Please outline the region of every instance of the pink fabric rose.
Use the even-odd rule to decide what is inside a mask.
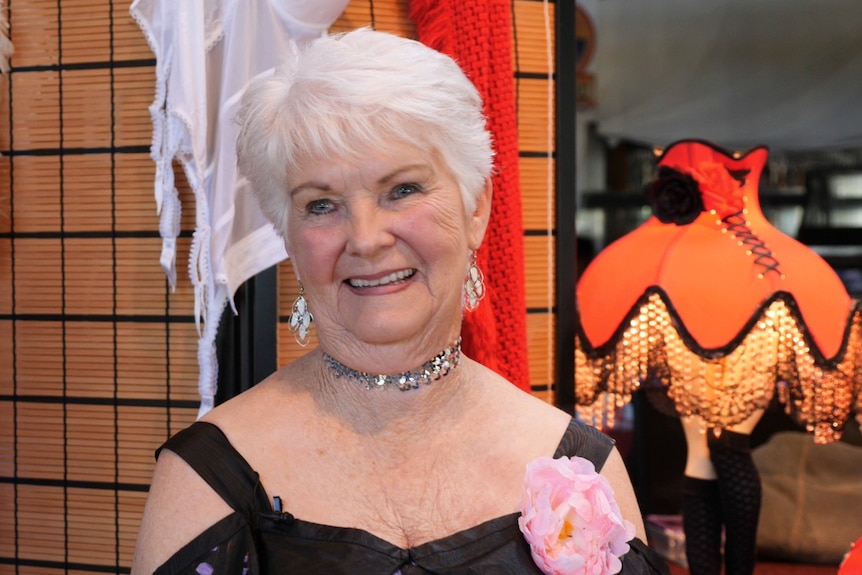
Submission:
[[[606,478],[597,473],[592,462],[580,457],[563,458],[539,457],[527,466],[519,527],[530,546],[532,557],[544,574],[567,575],[603,575],[620,573],[622,566],[620,559],[629,549],[628,541],[634,537],[635,531],[633,524],[623,519],[610,485]]]

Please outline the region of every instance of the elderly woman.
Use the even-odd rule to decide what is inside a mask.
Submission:
[[[480,246],[489,219],[493,152],[479,94],[452,59],[409,39],[364,29],[315,41],[247,90],[240,115],[239,162],[267,215],[282,235],[301,288],[290,321],[301,340],[315,328],[320,346],[173,437],[161,449],[138,541],[132,573],[336,573],[365,574],[578,572],[572,565],[607,562],[600,572],[653,573],[665,567],[645,544],[642,520],[624,464],[609,439],[460,353],[460,331],[464,310],[477,305],[484,288],[473,255]],[[596,527],[608,516],[603,529],[567,538],[580,525],[568,516],[561,519],[552,539],[570,543],[561,567],[554,567],[558,552],[526,538],[546,504],[522,515],[527,464],[544,461],[533,487],[541,491],[550,461],[592,462],[559,483],[565,489],[612,493],[611,499],[591,498]],[[601,544],[608,529],[616,529],[623,545]],[[596,541],[594,553],[582,541]],[[609,484],[602,492],[593,480]]]

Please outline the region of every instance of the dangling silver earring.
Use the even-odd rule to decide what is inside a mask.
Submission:
[[[294,335],[296,342],[302,347],[306,347],[310,340],[311,324],[313,321],[313,317],[308,308],[307,301],[304,296],[304,287],[300,281],[299,293],[293,304],[291,314],[289,320],[289,329]]]
[[[471,312],[475,310],[485,295],[485,288],[484,275],[477,263],[477,252],[473,250],[464,284],[464,296],[465,294],[464,306],[467,311]]]

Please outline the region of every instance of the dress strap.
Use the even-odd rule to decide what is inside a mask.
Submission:
[[[242,456],[232,445],[219,427],[207,422],[198,421],[169,438],[156,452],[157,459],[162,449],[167,449],[175,453],[190,465],[201,478],[234,509],[245,513],[250,516],[257,512],[271,509],[267,496],[259,481],[259,476]]]
[[[614,445],[614,440],[596,428],[572,418],[566,431],[561,439],[554,456],[556,458],[564,456],[577,456],[585,458],[593,463],[597,471],[601,470]]]

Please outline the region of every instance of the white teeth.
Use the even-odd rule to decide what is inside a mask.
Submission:
[[[412,269],[395,272],[384,277],[374,280],[349,279],[349,283],[352,287],[359,288],[375,287],[394,283],[403,280],[412,276],[416,271]]]

